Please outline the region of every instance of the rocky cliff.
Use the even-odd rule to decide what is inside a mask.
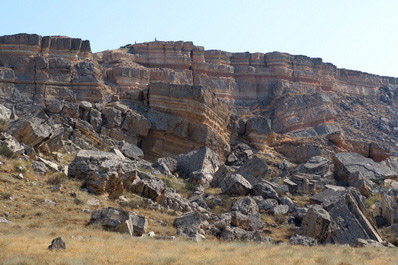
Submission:
[[[0,71],[1,99],[18,104],[22,102],[27,106],[31,105],[42,104],[46,101],[55,99],[60,100],[75,101],[88,100],[94,102],[98,102],[103,100],[103,94],[105,90],[99,65],[93,58],[89,41],[84,41],[80,39],[58,36],[48,36],[44,37],[33,34],[19,34],[15,35],[0,37]],[[17,106],[20,111],[25,111],[22,105]]]
[[[115,102],[123,104],[149,121],[149,127],[139,138],[126,136],[132,131],[127,127],[120,128],[124,119],[114,125],[99,124],[99,132],[117,140],[123,140],[140,144],[147,156],[155,158],[166,155],[176,155],[205,145],[211,147],[224,157],[237,141],[245,141],[261,149],[274,144],[272,134],[287,134],[293,137],[317,137],[338,133],[345,144],[336,146],[344,149],[355,150],[360,142],[362,146],[375,142],[381,144],[388,142],[391,146],[398,145],[394,134],[395,120],[392,116],[398,112],[394,104],[397,95],[398,79],[373,75],[356,71],[340,69],[329,63],[325,63],[320,59],[277,52],[267,53],[232,53],[216,50],[207,50],[190,42],[163,42],[159,41],[124,46],[118,49],[92,54],[89,41],[59,36],[42,37],[31,33],[0,37],[0,71],[1,101],[10,108],[15,107],[14,115],[28,113],[52,102],[63,101],[75,103],[86,101],[93,103],[108,104]],[[267,120],[259,125],[253,123],[252,116]],[[106,114],[101,113],[101,117],[104,123]],[[372,109],[371,105],[381,105]],[[370,131],[363,135],[363,130]]]

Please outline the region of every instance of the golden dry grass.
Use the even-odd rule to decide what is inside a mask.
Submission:
[[[144,238],[135,238],[125,235],[103,231],[91,227],[85,228],[76,226],[31,228],[24,225],[1,225],[0,230],[0,264],[7,264],[240,264],[340,264],[398,264],[398,252],[393,249],[364,248],[358,249],[345,246],[330,246],[306,247],[283,245],[272,245],[245,243],[229,243],[214,241],[206,241],[197,243],[180,240],[169,241]],[[61,236],[66,243],[67,251],[48,251],[47,246],[55,236]],[[76,238],[76,236],[85,236],[89,238]]]

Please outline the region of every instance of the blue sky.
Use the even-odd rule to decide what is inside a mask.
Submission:
[[[323,58],[325,62],[330,62],[341,68],[354,69],[381,75],[398,76],[398,1],[392,0],[251,0],[240,1],[236,0],[204,0],[198,1],[178,0],[144,0],[140,1],[114,0],[60,0],[2,0],[0,12],[0,36],[24,32],[45,35],[63,35],[90,40],[93,51],[98,51],[117,48],[128,43],[153,41],[155,37],[159,40],[182,40],[191,41],[208,49],[219,49],[234,52],[265,52],[278,51]]]

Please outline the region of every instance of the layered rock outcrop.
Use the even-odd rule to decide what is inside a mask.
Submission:
[[[103,84],[100,67],[93,59],[89,41],[76,38],[72,38],[59,36],[48,36],[44,37],[34,34],[19,34],[0,37],[0,79],[1,95],[2,101],[6,100],[10,103],[18,103],[17,108],[20,112],[27,111],[21,103],[25,103],[25,107],[33,104],[37,105],[44,104],[45,100],[58,99],[62,99],[70,101],[75,101],[88,100],[94,102],[98,102],[104,99],[105,86]]]
[[[0,37],[0,101],[12,111],[12,117],[46,106],[47,111],[87,121],[97,133],[119,141],[129,142],[142,148],[147,159],[179,155],[206,145],[223,158],[229,154],[230,146],[243,141],[263,152],[275,144],[274,134],[288,134],[294,138],[325,136],[339,148],[358,152],[379,161],[387,159],[393,152],[385,152],[370,142],[382,143],[386,137],[392,143],[398,143],[394,133],[395,120],[384,118],[387,112],[395,115],[398,111],[392,107],[361,116],[361,120],[353,120],[350,116],[368,109],[371,103],[383,102],[391,105],[397,98],[398,81],[394,78],[384,77],[338,68],[319,59],[277,52],[267,53],[233,53],[217,50],[207,50],[190,42],[165,42],[159,41],[129,45],[118,49],[92,54],[89,41],[59,36],[41,36],[33,34],[19,34]],[[313,156],[325,153],[316,145],[306,144],[301,143],[288,150],[275,149],[296,162],[302,162]],[[99,103],[92,107],[82,104],[77,117],[73,107],[69,111],[63,107],[69,104],[61,101]],[[385,135],[375,133],[367,135],[367,145],[360,142],[361,126],[382,131]],[[339,134],[338,140],[328,136]],[[380,118],[376,123],[371,116]],[[354,131],[350,126],[355,122]]]

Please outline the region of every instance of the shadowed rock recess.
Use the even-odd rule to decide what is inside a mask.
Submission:
[[[81,190],[97,195],[107,195],[109,202],[120,201],[120,209],[111,206],[95,209],[87,222],[112,231],[138,236],[145,235],[153,217],[131,213],[131,198],[141,198],[140,208],[172,213],[176,235],[197,241],[212,237],[227,241],[231,240],[309,245],[326,244],[348,244],[355,246],[393,247],[398,241],[398,181],[398,79],[339,68],[320,59],[278,52],[264,53],[233,53],[217,50],[207,50],[190,42],[170,42],[158,41],[124,46],[114,50],[92,53],[89,41],[61,36],[41,36],[34,34],[18,34],[0,37],[0,116],[2,123],[0,146],[14,155],[31,161],[33,169],[44,176],[47,170],[60,172],[82,183]],[[175,238],[160,234],[159,238]]]

